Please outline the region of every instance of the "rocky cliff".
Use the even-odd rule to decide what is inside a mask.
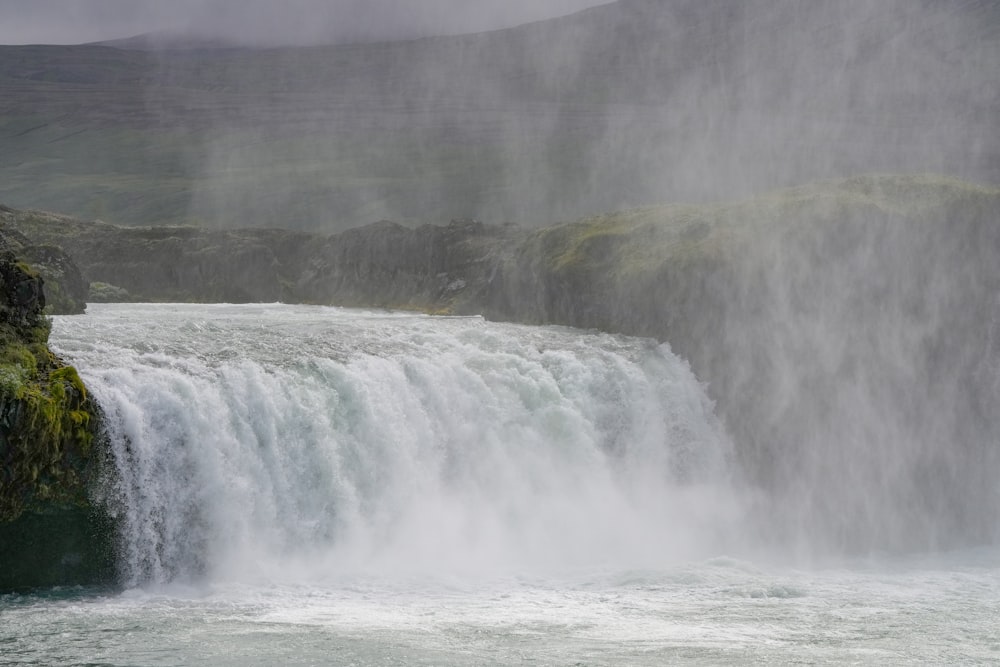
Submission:
[[[37,272],[44,282],[45,312],[49,314],[82,314],[87,306],[88,285],[77,266],[62,249],[56,245],[37,245],[9,224],[18,215],[17,211],[0,205],[0,249],[10,252],[28,264]]]
[[[163,227],[125,228],[99,222],[87,222],[46,212],[0,210],[0,228],[30,238],[32,243],[66,248],[87,279],[83,284],[98,283],[96,291],[99,301],[102,294],[115,294],[118,299],[144,301],[183,301],[270,302],[294,298],[287,290],[304,259],[299,253],[309,248],[312,236],[273,230],[236,230],[224,232],[205,232],[193,227]]]
[[[109,566],[107,532],[102,527],[104,520],[90,508],[88,491],[97,471],[96,410],[75,370],[61,362],[47,347],[50,324],[43,313],[46,301],[42,278],[33,267],[18,259],[10,249],[0,250],[0,591],[66,583],[92,582],[105,576]],[[54,250],[46,256],[62,261],[65,256]],[[0,239],[8,248],[7,236]]]
[[[483,311],[496,318],[560,323],[655,337],[669,342],[704,382],[734,440],[744,483],[769,491],[775,531],[807,536],[811,545],[832,540],[839,549],[933,548],[969,540],[990,542],[1000,537],[993,510],[1000,502],[995,476],[1000,460],[1000,298],[1000,190],[932,177],[879,176],[857,178],[778,192],[741,203],[694,207],[678,206],[626,212],[543,229],[527,237],[499,264],[483,302]],[[812,489],[819,478],[835,492],[816,495]],[[805,516],[824,518],[804,525]]]
[[[422,309],[429,312],[480,313],[489,318],[594,328],[667,340],[705,383],[737,446],[741,483],[769,490],[775,529],[806,536],[812,545],[826,540],[851,549],[932,547],[962,539],[992,541],[1000,530],[987,508],[1000,506],[1000,492],[991,473],[1000,467],[1000,319],[1000,190],[932,176],[867,176],[781,191],[741,202],[693,206],[677,205],[631,210],[530,231],[466,221],[414,228],[383,222],[326,237],[264,229],[209,233],[190,228],[125,229],[32,212],[15,214],[11,223],[36,243],[64,243],[89,280],[109,283],[140,299],[295,301],[336,305]],[[833,493],[816,496],[809,487],[818,476],[839,480]],[[823,517],[822,525],[800,525],[803,516]],[[855,488],[878,489],[876,494],[857,495]],[[871,512],[872,502],[888,511]]]

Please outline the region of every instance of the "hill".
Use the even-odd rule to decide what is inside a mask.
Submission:
[[[0,201],[23,208],[45,208],[132,225],[191,224],[206,228],[281,227],[328,233],[379,219],[419,222],[456,218],[514,221],[527,227],[602,211],[665,202],[725,199],[829,177],[872,171],[937,172],[982,182],[1000,183],[1000,84],[994,74],[1000,58],[1000,9],[992,2],[833,1],[621,0],[572,15],[490,33],[377,44],[277,49],[221,48],[118,48],[103,45],[0,47]]]

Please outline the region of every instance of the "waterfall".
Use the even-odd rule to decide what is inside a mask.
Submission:
[[[703,389],[685,362],[654,341],[564,329],[492,324],[477,318],[442,318],[280,305],[252,306],[94,305],[86,318],[62,318],[55,344],[78,368],[104,411],[112,455],[102,500],[120,521],[123,577],[130,584],[208,579],[286,578],[311,580],[348,571],[451,573],[606,566],[643,567],[716,552],[732,533],[740,515],[731,482],[731,446]]]

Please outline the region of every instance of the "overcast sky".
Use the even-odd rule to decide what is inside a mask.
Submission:
[[[58,43],[71,44],[127,37],[147,32],[166,30],[223,37],[256,43],[307,43],[385,39],[482,31],[570,13],[586,7],[606,3],[611,0],[0,0],[0,44]]]

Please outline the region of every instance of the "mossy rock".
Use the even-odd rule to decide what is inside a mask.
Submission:
[[[98,412],[76,370],[62,363],[47,346],[51,324],[44,314],[43,279],[29,266],[17,261],[10,252],[0,257],[0,591],[66,584],[94,583],[108,579],[110,532],[106,519],[89,502],[89,488],[97,467],[94,444]]]
[[[78,375],[72,367],[58,366],[55,358],[42,343],[27,344],[12,342],[3,347],[0,368],[0,476],[3,482],[0,492],[0,521],[14,521],[26,508],[42,503],[53,502],[83,506],[87,504],[86,491],[94,439],[94,408]]]
[[[133,300],[131,296],[127,290],[118,286],[103,282],[91,282],[89,288],[87,301],[91,303],[115,303],[128,302]]]
[[[85,312],[87,300],[87,283],[77,265],[62,248],[55,245],[37,244],[12,226],[13,210],[5,208],[0,209],[0,250],[8,257],[15,257],[15,263],[20,263],[20,270],[33,277],[40,277],[44,288],[44,312],[51,315],[78,314]]]

